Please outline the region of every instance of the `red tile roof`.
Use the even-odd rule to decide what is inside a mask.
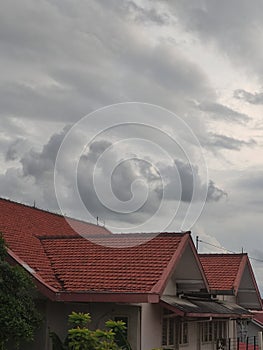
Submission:
[[[231,291],[235,289],[236,285],[235,285],[240,269],[241,264],[243,260],[248,258],[246,254],[199,254],[199,257],[207,278],[208,280],[210,290],[225,291]]]
[[[0,199],[0,230],[3,234],[9,248],[15,260],[24,262],[35,271],[34,276],[43,282],[48,289],[53,289],[59,297],[64,293],[114,293],[149,293],[156,294],[167,279],[187,242],[191,241],[189,233],[162,233],[145,243],[128,248],[119,248],[100,245],[94,242],[101,243],[101,239],[108,244],[115,241],[120,245],[130,243],[141,243],[142,234],[128,235],[122,235],[112,234],[104,228],[72,219],[85,233],[93,235],[93,241],[85,239],[76,233],[62,216],[6,200]]]
[[[8,246],[20,259],[28,264],[32,268],[49,284],[57,288],[61,288],[54,274],[49,260],[38,237],[48,235],[49,237],[56,236],[64,236],[71,237],[76,236],[76,233],[63,216],[3,199],[0,199],[0,231],[3,235]],[[109,234],[110,232],[104,228],[99,226],[72,219],[68,219],[82,231],[91,234]]]
[[[70,291],[117,292],[149,293],[154,286],[160,279],[164,270],[176,251],[184,235],[182,234],[161,234],[144,244],[137,246],[126,248],[116,248],[101,246],[83,238],[67,239],[42,239],[41,242],[47,256],[50,260],[55,274],[60,282],[62,290]],[[118,241],[126,238],[119,234]],[[137,239],[138,236],[131,235],[131,239]],[[106,240],[115,239],[115,238],[106,238]]]

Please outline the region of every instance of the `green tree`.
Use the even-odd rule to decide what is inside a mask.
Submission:
[[[33,296],[35,292],[35,287],[29,275],[19,266],[12,266],[6,262],[7,252],[6,246],[2,235],[0,233],[0,349],[2,350],[6,349],[7,343],[12,342],[13,346],[19,348],[19,344],[24,341],[33,341],[35,329],[40,325],[40,315],[37,310],[34,303]]]
[[[119,347],[117,344],[117,338],[122,337],[126,328],[125,323],[120,321],[107,321],[105,325],[107,330],[102,330],[98,329],[93,331],[88,328],[91,318],[88,313],[80,313],[72,312],[69,316],[69,323],[71,327],[68,331],[68,335],[64,343],[60,340],[56,333],[52,332],[50,334],[52,341],[53,346],[52,350],[119,350],[123,349],[128,350],[132,350],[127,340],[125,338],[125,347]]]

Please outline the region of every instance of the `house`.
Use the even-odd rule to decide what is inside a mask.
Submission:
[[[257,337],[258,337],[259,332],[263,333],[263,311],[253,311],[253,319],[249,323],[247,327],[247,332],[250,338]]]
[[[243,320],[239,320],[237,324],[237,336],[245,342],[248,336],[253,343],[253,337],[258,335],[259,328],[256,320],[256,316],[262,313],[258,310],[262,310],[262,302],[256,281],[248,256],[245,252],[240,254],[198,254],[208,281],[210,293],[221,300],[233,302],[253,312],[255,320],[251,319]]]
[[[47,350],[51,349],[48,333],[49,329],[55,331],[63,338],[67,331],[67,316],[73,311],[89,312],[92,317],[92,328],[102,327],[107,319],[121,319],[126,322],[128,329],[127,336],[134,350],[149,350],[160,347],[164,349],[214,349],[223,345],[226,339],[236,337],[236,324],[241,320],[249,320],[253,315],[243,307],[247,304],[238,305],[235,300],[220,300],[210,293],[210,275],[206,276],[204,268],[195,249],[190,232],[149,234],[145,243],[146,234],[113,234],[103,227],[72,219],[66,220],[63,216],[0,198],[0,230],[3,234],[8,246],[8,257],[10,262],[21,265],[33,278],[39,292],[37,303],[38,307],[45,317],[43,325],[34,343],[22,348],[33,350],[40,349]],[[74,228],[85,236],[79,235]],[[251,302],[256,302],[252,297]]]

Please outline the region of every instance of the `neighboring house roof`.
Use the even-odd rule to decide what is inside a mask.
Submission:
[[[105,296],[107,296],[107,301],[122,301],[137,302],[142,301],[159,302],[159,298],[176,266],[186,247],[190,245],[196,257],[204,278],[204,273],[194,248],[190,233],[161,233],[145,243],[141,244],[145,235],[141,234],[127,235],[112,234],[104,228],[95,225],[72,219],[73,223],[79,226],[83,234],[92,235],[92,241],[84,238],[75,232],[62,216],[31,207],[6,200],[0,199],[0,230],[3,234],[8,246],[9,257],[23,266],[33,275],[41,292],[53,300],[84,301],[106,301]],[[127,244],[127,240],[137,246],[117,248],[106,246],[112,244],[119,246]]]
[[[232,294],[237,296],[239,304],[251,309],[262,309],[262,304],[259,291],[251,265],[247,253],[241,253],[239,254],[199,254],[199,257],[209,284],[210,291],[216,294]]]
[[[258,312],[253,312],[253,320],[259,327],[263,328],[263,311],[256,311]]]
[[[232,291],[238,288],[240,282],[241,274],[239,272],[247,258],[245,254],[199,254],[199,257],[208,280],[210,290],[221,291]]]

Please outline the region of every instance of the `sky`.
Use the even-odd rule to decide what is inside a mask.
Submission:
[[[1,0],[0,27],[0,196],[20,202],[94,222],[104,225],[114,232],[177,231],[191,229],[193,238],[199,235],[201,252],[243,251],[262,262],[251,259],[261,290],[263,286],[263,238],[262,234],[263,178],[262,152],[263,148],[263,20],[262,16],[263,4],[261,0],[176,0],[172,1],[120,0],[59,1],[55,0]]]

